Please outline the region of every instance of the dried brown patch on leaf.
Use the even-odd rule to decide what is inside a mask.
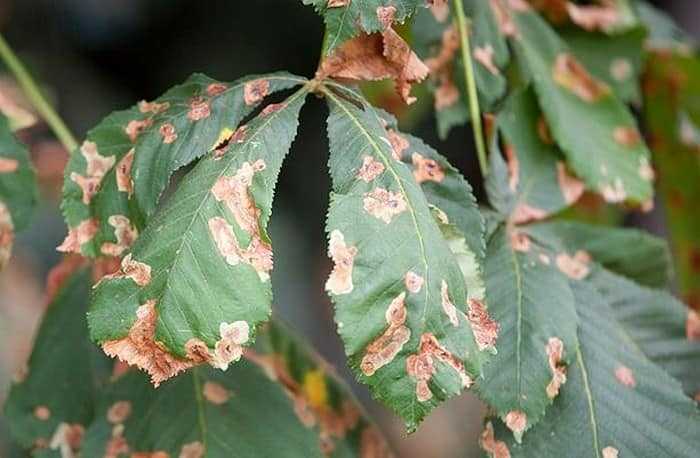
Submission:
[[[131,414],[132,410],[132,406],[130,401],[123,401],[118,401],[111,405],[107,411],[106,416],[108,422],[114,424],[124,423]]]
[[[570,278],[577,280],[581,280],[588,276],[590,270],[589,268],[589,264],[591,260],[590,254],[583,250],[579,250],[572,256],[567,253],[559,253],[556,257],[556,264],[560,271],[562,272]]]
[[[392,147],[392,156],[396,161],[401,161],[403,153],[409,146],[409,142],[400,134],[396,131],[392,129],[387,129],[387,133],[390,143]]]
[[[207,86],[207,87],[206,91],[208,95],[213,97],[221,94],[227,90],[228,86],[224,83],[212,83]]]
[[[102,350],[111,357],[118,357],[120,360],[136,366],[150,374],[152,383],[157,387],[162,382],[195,365],[195,362],[175,357],[162,348],[155,340],[156,323],[158,318],[154,300],[149,300],[138,308],[136,312],[136,319],[127,336],[123,338],[102,343]]]
[[[603,31],[608,30],[616,25],[620,19],[620,14],[616,6],[613,2],[605,3],[601,5],[578,5],[572,2],[567,2],[567,11],[572,22],[589,31]]]
[[[385,168],[383,164],[375,159],[371,156],[364,156],[362,165],[358,171],[357,178],[368,183],[372,181],[384,172]]]
[[[202,97],[195,97],[190,100],[189,105],[190,108],[187,115],[188,119],[192,121],[198,121],[205,118],[209,117],[211,113],[209,104],[208,100],[207,100]]]
[[[549,216],[547,211],[534,207],[524,202],[520,202],[515,207],[510,217],[510,221],[515,224],[523,224],[529,222],[541,220]]]
[[[4,268],[11,256],[14,239],[14,226],[10,212],[4,203],[0,200],[0,269]]]
[[[389,5],[391,6],[379,6],[376,11],[377,17],[384,30],[390,28],[394,21],[396,12],[396,7]]]
[[[529,252],[531,248],[531,241],[528,235],[525,233],[516,229],[512,229],[510,232],[510,238],[511,246],[514,251],[523,252]]]
[[[559,393],[560,388],[566,381],[566,367],[562,362],[564,349],[564,345],[560,338],[556,337],[550,337],[545,348],[548,359],[549,366],[553,376],[552,379],[546,388],[546,393],[549,399],[554,399]]]
[[[253,178],[255,173],[265,170],[266,166],[265,162],[261,158],[254,163],[244,162],[234,175],[229,177],[225,176],[220,177],[215,183],[211,190],[217,201],[224,202],[227,207],[231,212],[240,228],[252,236],[259,231],[259,223],[260,211],[256,206],[249,189],[252,184]]]
[[[504,149],[506,157],[508,174],[508,182],[509,188],[512,192],[516,192],[519,182],[519,162],[515,148],[511,145],[507,144]]]
[[[82,200],[84,204],[88,205],[94,195],[99,189],[102,180],[104,176],[112,167],[116,160],[115,156],[103,156],[99,154],[96,143],[89,141],[85,141],[81,146],[80,150],[87,163],[86,171],[86,175],[84,176],[75,172],[71,172],[70,179],[80,187],[83,193]]]
[[[129,121],[124,130],[127,135],[132,143],[136,142],[139,135],[151,126],[153,122],[151,118],[145,118],[147,119]]]
[[[414,168],[413,174],[415,179],[419,184],[428,181],[441,182],[444,178],[445,175],[443,170],[440,166],[437,161],[429,158],[424,158],[420,153],[413,153],[412,157],[412,161]]]
[[[127,192],[129,197],[131,197],[133,193],[133,181],[131,175],[131,170],[134,158],[135,151],[133,147],[119,162],[116,167],[116,182],[118,191],[123,192]]]
[[[624,202],[627,197],[627,194],[625,189],[621,178],[617,177],[611,183],[607,183],[600,186],[599,191],[602,196],[603,196],[604,200],[610,203],[619,203]]]
[[[107,275],[103,278],[108,279],[125,278],[129,278],[134,281],[137,285],[142,287],[148,285],[151,280],[151,266],[149,265],[132,259],[132,254],[128,253],[122,260],[120,270],[113,274]]]
[[[250,327],[246,321],[239,320],[232,323],[220,323],[219,331],[221,338],[216,342],[213,357],[210,362],[212,366],[225,371],[231,363],[238,361],[241,357],[243,352],[243,345],[249,341],[250,335]]]
[[[502,2],[501,0],[489,0],[492,11],[501,32],[504,36],[511,37],[517,36],[517,29],[511,15],[511,13]]]
[[[395,193],[382,188],[378,187],[364,194],[363,201],[363,207],[366,212],[387,224],[391,222],[394,216],[406,211],[407,207],[406,201],[401,193]]]
[[[34,417],[41,421],[48,421],[51,416],[51,412],[49,408],[47,406],[43,405],[39,405],[34,408],[33,413]]]
[[[49,447],[50,449],[59,451],[61,458],[75,458],[80,456],[79,451],[81,447],[85,431],[84,426],[79,424],[72,424],[61,422],[57,427],[49,443]]]
[[[138,107],[141,113],[150,113],[155,115],[163,112],[169,109],[170,105],[169,102],[148,102],[144,100],[138,102]]]
[[[584,182],[570,174],[565,163],[559,160],[556,165],[557,169],[557,180],[563,197],[565,202],[570,205],[574,203],[583,195],[585,188]]]
[[[266,106],[261,112],[261,116],[266,116],[279,111],[286,107],[287,103],[271,103]]]
[[[653,181],[656,175],[654,170],[649,161],[646,157],[640,157],[640,163],[638,171],[640,177],[647,181]]]
[[[446,281],[442,279],[441,286],[441,303],[443,311],[447,316],[451,324],[456,327],[459,325],[458,312],[454,304],[451,300],[449,296],[448,285]]]
[[[172,144],[177,138],[177,133],[173,124],[166,122],[159,127],[159,132],[162,137],[164,144]]]
[[[412,271],[408,271],[405,276],[405,283],[406,289],[410,292],[414,294],[418,293],[421,289],[425,281],[423,277]]]
[[[486,423],[484,431],[480,435],[479,443],[482,449],[492,458],[510,458],[511,455],[506,443],[498,440],[495,437],[493,426],[490,421]]]
[[[406,362],[407,374],[417,380],[416,389],[416,397],[419,402],[425,402],[431,399],[433,395],[429,387],[429,382],[436,370],[433,359],[435,358],[451,367],[459,375],[462,386],[468,388],[473,382],[472,378],[466,373],[463,363],[440,344],[433,334],[424,332],[421,336],[418,354],[409,355]]]
[[[131,246],[138,236],[138,230],[134,227],[126,216],[122,215],[113,215],[108,218],[108,222],[114,229],[114,233],[117,241],[116,243],[108,242],[103,243],[100,249],[102,254],[108,256],[118,257]]]
[[[258,237],[253,237],[246,248],[241,247],[235,234],[233,228],[224,218],[218,217],[213,217],[208,222],[210,232],[219,252],[225,259],[228,264],[234,266],[240,263],[248,264],[256,270],[261,281],[267,281],[269,278],[269,273],[273,267],[273,256],[271,246]]]
[[[351,0],[328,0],[327,5],[328,8],[338,8],[347,6],[350,4]]]
[[[610,446],[606,446],[606,447],[602,449],[602,458],[618,458],[619,454],[619,450],[614,447]]]
[[[269,81],[265,79],[258,79],[246,83],[244,86],[244,101],[246,105],[253,105],[261,101],[269,94],[269,90],[270,86]]]
[[[317,73],[317,79],[334,78],[346,79],[358,81],[375,81],[385,79],[390,79],[394,80],[399,94],[406,104],[415,102],[415,97],[409,96],[412,84],[423,81],[429,73],[429,69],[410,48],[408,44],[391,28],[387,28],[383,33],[364,34],[347,41],[322,62]]]
[[[628,59],[622,58],[616,58],[611,61],[609,70],[611,75],[616,81],[621,82],[628,80],[632,75],[633,69],[631,64]]]
[[[427,2],[432,14],[436,20],[441,23],[445,22],[449,16],[450,11],[449,9],[449,5],[447,0],[428,0]]]
[[[130,448],[124,436],[124,424],[118,424],[113,427],[111,436],[106,445],[104,458],[119,458],[130,452]]]
[[[333,295],[337,295],[350,293],[353,289],[352,274],[354,259],[358,252],[356,246],[348,246],[345,241],[344,236],[339,230],[333,230],[330,235],[328,254],[334,263],[333,269],[325,285],[325,289]]]
[[[11,173],[17,170],[19,166],[19,162],[15,159],[0,157],[0,173]]]
[[[475,47],[473,51],[474,59],[486,68],[492,75],[497,76],[501,73],[498,67],[493,63],[494,50],[491,44],[487,44],[482,47]]]
[[[367,376],[371,376],[378,370],[391,362],[399,353],[410,338],[411,331],[405,324],[407,317],[407,310],[405,304],[406,293],[402,292],[389,304],[385,316],[388,326],[384,332],[367,346],[365,355],[363,357],[360,366],[363,373]]]
[[[541,115],[538,119],[537,126],[537,130],[538,136],[542,142],[549,145],[554,144],[554,141],[550,131],[548,123],[544,116]]]
[[[697,311],[689,309],[686,322],[686,336],[688,340],[693,341],[700,341],[700,315]]]
[[[203,458],[205,454],[205,448],[203,444],[199,441],[195,441],[184,445],[183,446],[179,455],[179,458]]]
[[[57,251],[68,253],[80,253],[80,249],[82,245],[91,241],[99,229],[99,221],[93,218],[91,218],[81,222],[75,228],[70,228],[68,234],[62,243],[62,244],[57,247]]]
[[[553,78],[556,83],[568,90],[587,103],[593,103],[608,95],[611,92],[608,86],[594,78],[576,58],[572,54],[566,53],[560,53],[556,59],[553,68]]]
[[[619,144],[623,146],[633,148],[638,146],[641,142],[641,136],[639,132],[636,127],[630,126],[619,126],[614,129],[613,134],[613,139]]]
[[[619,365],[615,370],[615,377],[619,383],[627,387],[632,388],[636,387],[636,380],[633,372],[630,368],[623,365]]]
[[[458,102],[460,95],[459,90],[455,84],[453,78],[453,66],[456,53],[459,48],[459,36],[455,26],[451,25],[444,30],[442,37],[441,48],[435,56],[425,61],[432,77],[438,81],[437,87],[434,96],[435,98],[434,103],[436,111],[441,111],[453,105]]]
[[[527,415],[523,412],[518,410],[514,410],[507,413],[505,417],[505,423],[508,428],[513,432],[518,442],[527,427]]]
[[[471,326],[478,348],[482,351],[487,349],[491,350],[495,349],[496,342],[498,338],[500,327],[499,323],[490,317],[483,301],[475,299],[469,299],[468,303],[469,307],[467,313],[467,318]]]
[[[210,381],[206,381],[203,386],[203,395],[206,400],[216,405],[221,405],[226,403],[230,397],[230,392],[224,387],[220,384],[216,382]]]

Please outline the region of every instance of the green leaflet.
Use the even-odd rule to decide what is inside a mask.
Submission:
[[[488,435],[491,423],[496,425],[496,439],[505,441],[512,457],[572,456],[611,457],[617,449],[620,457],[656,458],[662,456],[695,457],[700,446],[700,414],[695,403],[683,394],[680,384],[647,359],[634,344],[632,339],[618,323],[606,300],[587,282],[572,282],[580,321],[579,334],[580,348],[567,372],[567,383],[544,419],[525,436],[522,445],[514,444],[504,425],[497,421],[487,423],[487,430],[482,437],[482,446],[494,446]]]
[[[459,48],[453,48],[449,58],[443,61],[435,59],[445,47],[447,37],[456,32],[451,14],[444,18],[435,16],[430,9],[417,10],[412,29],[413,42],[417,53],[428,63],[432,62],[432,81],[430,87],[436,97],[435,112],[440,138],[446,138],[451,128],[465,123],[470,119],[467,107],[468,96],[463,93],[465,88],[464,69]],[[506,80],[503,73],[509,62],[509,55],[507,44],[496,23],[489,1],[477,1],[465,1],[465,7],[471,19],[471,49],[474,60],[474,72],[479,101],[483,111],[493,110],[506,92]],[[459,96],[442,98],[449,93]],[[444,100],[452,102],[445,104]]]
[[[114,112],[88,133],[86,141],[72,155],[65,172],[62,208],[70,233],[60,250],[77,252],[93,257],[101,255],[122,255],[129,247],[155,211],[162,193],[167,186],[173,172],[218,147],[231,136],[241,120],[259,106],[266,95],[301,84],[305,79],[283,72],[265,75],[249,76],[231,83],[221,83],[201,74],[194,74],[184,83],[171,89],[154,102],[142,102],[130,109]]]
[[[700,307],[700,270],[697,263],[700,258],[700,214],[695,210],[695,204],[700,198],[700,161],[697,153],[700,143],[697,126],[700,126],[700,61],[697,56],[659,52],[650,54],[646,71],[645,100],[645,121],[652,139],[651,146],[654,153],[654,163],[661,177],[659,181],[659,193],[664,206],[680,289],[685,301],[695,308]]]
[[[272,268],[272,250],[266,228],[270,217],[274,188],[281,165],[296,134],[299,113],[308,92],[306,86],[282,103],[271,105],[243,128],[224,152],[217,151],[203,159],[183,180],[174,194],[147,227],[129,254],[122,261],[122,269],[118,274],[104,279],[96,287],[88,320],[92,339],[101,344],[107,353],[122,358],[148,371],[156,384],[195,364],[206,362],[223,369],[240,357],[243,345],[249,344],[259,323],[267,320],[270,314],[271,291],[269,275]]]
[[[660,366],[682,383],[686,393],[692,397],[700,393],[700,341],[689,339],[686,327],[692,322],[688,308],[667,292],[643,287],[629,280],[602,269],[594,269],[587,279],[597,288],[600,293],[610,304],[620,324],[649,359]]]
[[[510,11],[518,33],[512,39],[520,64],[526,68],[531,76],[542,108],[554,138],[563,151],[573,171],[582,178],[590,189],[600,192],[608,202],[630,201],[639,204],[649,201],[653,194],[651,182],[653,175],[649,163],[649,153],[639,133],[634,119],[623,103],[612,94],[608,86],[593,78],[575,58],[571,50],[556,34],[539,15],[530,11]]]
[[[380,434],[366,418],[344,385],[325,370],[326,364],[313,354],[285,328],[271,323],[269,329],[261,333],[258,350],[226,373],[203,367],[197,368],[154,389],[141,373],[129,372],[111,385],[102,395],[96,409],[96,419],[87,430],[82,452],[83,456],[103,456],[109,447],[127,453],[163,451],[174,457],[185,456],[184,451],[201,450],[208,457],[255,457],[259,456],[302,457],[354,457],[373,449],[379,457],[388,456],[388,448]]]
[[[459,266],[431,213],[427,200],[408,167],[401,162],[378,113],[364,101],[348,102],[350,98],[361,100],[355,92],[335,86],[339,91],[323,90],[331,108],[327,126],[331,152],[329,162],[333,185],[327,227],[330,239],[329,254],[336,264],[325,286],[335,303],[335,317],[351,366],[361,382],[368,385],[374,397],[384,402],[404,419],[409,431],[413,431],[424,417],[443,400],[459,393],[477,377],[483,358],[467,319],[465,282]]]
[[[326,36],[324,46],[325,53],[330,55],[335,48],[362,32],[370,33],[382,31],[384,27],[379,17],[383,8],[394,8],[393,17],[394,21],[402,23],[412,15],[417,8],[425,6],[424,0],[353,0],[349,1],[335,0],[301,0],[304,4],[313,6],[318,13],[323,16],[326,27]]]
[[[37,200],[37,192],[34,171],[29,158],[29,154],[25,146],[16,139],[12,133],[8,119],[0,113],[0,266],[0,270],[5,266],[11,255],[13,237],[16,230],[20,230],[27,226]]]
[[[611,271],[629,278],[643,285],[659,288],[665,288],[669,286],[672,277],[671,260],[667,244],[664,240],[640,230],[608,227],[569,221],[554,221],[527,227],[527,231],[544,243],[548,241],[556,241],[562,244],[555,249],[566,249],[570,254],[580,250],[586,251],[595,261]]]
[[[88,269],[80,269],[69,276],[49,305],[35,339],[33,351],[26,367],[12,386],[4,410],[14,440],[26,448],[41,444],[48,446],[62,424],[77,424],[86,426],[93,417],[93,403],[100,389],[106,382],[111,372],[111,362],[90,343],[83,317],[87,307],[90,278]]]
[[[487,178],[487,188],[491,202],[499,212],[509,217],[511,221],[517,224],[545,218],[565,208],[575,202],[583,192],[583,183],[570,174],[557,147],[552,144],[547,125],[542,116],[532,90],[521,90],[513,93],[497,116],[496,125],[501,134],[508,163],[505,168],[501,157],[493,158],[499,152],[492,148],[492,172]]]
[[[559,374],[561,367],[573,361],[579,344],[576,333],[578,321],[573,296],[566,278],[557,270],[552,259],[533,245],[527,237],[516,229],[508,229],[502,225],[488,241],[485,267],[487,296],[490,310],[501,327],[497,344],[498,353],[483,370],[483,378],[477,382],[477,393],[503,418],[508,419],[518,441],[524,432],[540,421],[565,380]],[[547,417],[553,415],[548,410]]]

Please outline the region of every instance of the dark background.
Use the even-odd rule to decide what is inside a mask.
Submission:
[[[0,26],[3,34],[46,89],[63,118],[78,138],[113,110],[125,108],[142,99],[151,100],[192,73],[201,72],[227,82],[244,75],[284,69],[310,78],[316,69],[323,30],[321,19],[299,0],[0,0]],[[332,322],[331,307],[322,287],[330,268],[325,252],[324,223],[329,185],[326,172],[327,146],[323,104],[312,96],[303,111],[300,132],[280,177],[271,228],[275,251],[274,291],[277,310],[319,348],[348,379],[352,378],[344,368],[344,356]],[[66,233],[57,205],[64,154],[45,128],[32,130],[32,153],[42,181],[43,202],[31,228],[19,237],[12,264],[0,275],[0,403],[3,399],[11,372],[26,359],[43,307],[43,284],[47,270],[60,259],[55,249]],[[362,387],[355,388],[391,439],[400,456],[475,456],[483,406],[469,394],[439,407],[415,435],[405,440],[401,423],[370,400]],[[438,148],[463,172],[483,199],[469,128],[455,129],[444,143],[436,138],[432,116],[423,114],[432,102],[426,97],[404,117],[404,126]],[[700,28],[700,4],[695,0],[653,2],[673,15],[685,29],[697,36]],[[2,422],[0,418],[0,457],[2,453]]]

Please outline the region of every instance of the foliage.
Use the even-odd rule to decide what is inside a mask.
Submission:
[[[156,99],[110,115],[89,132],[66,166],[62,207],[69,232],[59,250],[70,253],[50,278],[54,294],[25,373],[12,388],[6,408],[16,441],[37,456],[258,456],[387,456],[390,449],[345,387],[291,330],[271,317],[273,250],[268,232],[277,179],[300,126],[299,114],[311,93],[326,100],[331,188],[326,226],[332,270],[325,284],[351,371],[373,396],[402,418],[411,433],[434,408],[472,386],[489,408],[480,444],[488,456],[693,456],[700,447],[699,377],[700,317],[670,294],[677,263],[682,291],[692,304],[698,298],[698,226],[686,209],[698,196],[698,59],[686,36],[644,2],[621,0],[597,4],[514,0],[464,1],[470,25],[451,1],[375,0],[302,0],[324,18],[326,31],[319,68],[313,80],[283,72],[251,76],[227,84],[198,73]],[[479,207],[471,186],[447,159],[419,138],[400,131],[395,117],[369,103],[356,83],[389,79],[405,104],[412,104],[411,87],[427,78],[434,99],[438,134],[444,138],[453,126],[485,118],[484,133],[474,124],[478,146],[483,136],[490,152],[483,182],[489,200]],[[587,191],[632,210],[652,209],[655,176],[651,154],[630,106],[643,104],[663,200],[668,209],[674,258],[664,241],[639,230],[589,225],[562,217]],[[34,196],[32,176],[27,156],[1,118],[0,138],[7,150],[0,164],[0,197],[17,227],[25,224]],[[393,28],[411,20],[401,35]]]

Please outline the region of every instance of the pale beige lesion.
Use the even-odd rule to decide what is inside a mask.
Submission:
[[[89,205],[93,196],[99,191],[103,177],[114,165],[116,161],[115,156],[103,156],[99,154],[96,143],[89,141],[85,141],[80,148],[81,153],[87,162],[86,175],[84,176],[76,172],[70,173],[70,179],[80,187],[82,192],[82,203]]]
[[[493,427],[492,422],[488,421],[485,426],[484,430],[480,436],[479,443],[482,449],[488,454],[490,458],[510,458],[511,455],[506,443],[496,439]]]
[[[413,294],[417,294],[421,290],[425,280],[422,276],[412,271],[410,271],[405,274],[404,282],[407,290]]]
[[[99,230],[99,221],[94,218],[89,218],[79,223],[76,227],[70,228],[68,234],[62,243],[62,244],[57,247],[57,251],[68,253],[80,253],[82,245],[91,241]]]
[[[246,105],[253,105],[261,101],[269,94],[270,88],[270,84],[268,80],[264,79],[258,79],[246,83],[244,86],[244,101]]]
[[[18,160],[11,158],[0,157],[0,173],[12,173],[18,170],[19,164]]]
[[[505,416],[504,421],[507,427],[513,432],[516,439],[519,443],[523,434],[527,427],[527,423],[528,419],[527,415],[523,412],[519,410],[513,410],[508,412]]]
[[[147,119],[133,120],[129,121],[126,126],[124,130],[127,135],[132,143],[135,143],[140,135],[146,130],[152,126],[153,122],[152,118],[145,118]]]
[[[458,313],[457,309],[454,304],[451,300],[449,296],[448,283],[444,280],[442,280],[441,285],[441,303],[443,311],[446,315],[453,326],[456,327],[459,325]]]
[[[0,270],[5,267],[10,258],[14,241],[14,224],[9,210],[4,202],[0,201]]]
[[[210,361],[210,365],[221,370],[226,370],[230,364],[239,360],[243,353],[243,345],[249,341],[250,335],[250,327],[246,321],[241,320],[231,323],[221,322],[219,328],[220,338],[215,345],[213,356]]]
[[[108,242],[103,243],[100,249],[102,254],[110,256],[119,256],[132,245],[138,236],[138,231],[135,226],[131,225],[130,219],[123,215],[112,215],[108,218],[108,222],[114,229],[114,234],[117,241],[116,243]]]
[[[561,386],[565,383],[567,379],[566,375],[567,369],[563,362],[564,345],[562,340],[557,337],[550,337],[545,347],[545,348],[548,359],[548,363],[552,374],[552,378],[546,389],[546,394],[549,399],[554,399],[559,393]]]
[[[209,101],[202,97],[193,97],[189,102],[189,110],[187,114],[187,118],[191,121],[198,121],[206,118],[210,116],[211,112],[209,104]]]
[[[123,158],[119,162],[116,167],[116,182],[118,191],[127,193],[128,197],[131,197],[133,193],[133,180],[131,176],[131,171],[135,153],[134,148],[131,148]]]
[[[481,351],[486,350],[495,350],[496,342],[498,338],[500,327],[499,323],[491,318],[483,301],[473,298],[468,301],[469,307],[467,313],[467,318],[471,326],[477,346]]]
[[[116,279],[123,278],[128,278],[134,281],[138,286],[143,287],[149,284],[151,280],[151,266],[147,264],[134,260],[131,253],[128,253],[122,260],[120,270],[115,273],[103,276],[102,280]]]
[[[385,318],[388,325],[384,332],[367,346],[365,354],[362,359],[360,367],[364,375],[368,376],[372,376],[375,372],[393,361],[410,338],[411,333],[410,329],[406,326],[407,315],[407,311],[405,303],[406,293],[402,292],[391,301],[385,313]]]
[[[382,174],[386,170],[383,164],[372,157],[372,156],[367,155],[363,157],[363,162],[360,168],[357,173],[357,178],[368,183],[372,181]]]
[[[235,234],[232,226],[223,217],[214,217],[209,219],[208,226],[213,239],[219,252],[224,258],[229,265],[235,266],[241,263],[250,265],[257,273],[261,281],[267,281],[270,277],[270,272],[273,267],[273,256],[272,249],[269,243],[263,241],[258,237],[253,237],[246,248],[241,247]]]
[[[552,70],[553,79],[556,83],[569,91],[585,102],[590,103],[594,103],[610,94],[610,90],[608,86],[594,78],[587,70],[572,54],[566,53],[560,53],[556,58]]]
[[[589,265],[591,261],[591,257],[589,253],[583,250],[579,250],[572,256],[567,253],[559,253],[556,257],[555,261],[558,269],[570,278],[577,280],[581,280],[588,276],[590,269]]]
[[[366,212],[387,224],[391,222],[394,217],[407,210],[408,206],[402,193],[396,193],[380,187],[378,187],[364,194],[363,199],[363,207]]]
[[[426,158],[418,153],[412,153],[412,163],[414,167],[413,176],[418,183],[422,183],[426,181],[442,182],[445,176],[444,170],[442,168],[435,159]]]
[[[333,295],[349,294],[353,289],[352,273],[353,269],[354,259],[358,252],[356,246],[347,246],[343,233],[338,230],[332,230],[330,236],[328,251],[329,257],[334,261],[334,267],[325,285],[325,289]]]

